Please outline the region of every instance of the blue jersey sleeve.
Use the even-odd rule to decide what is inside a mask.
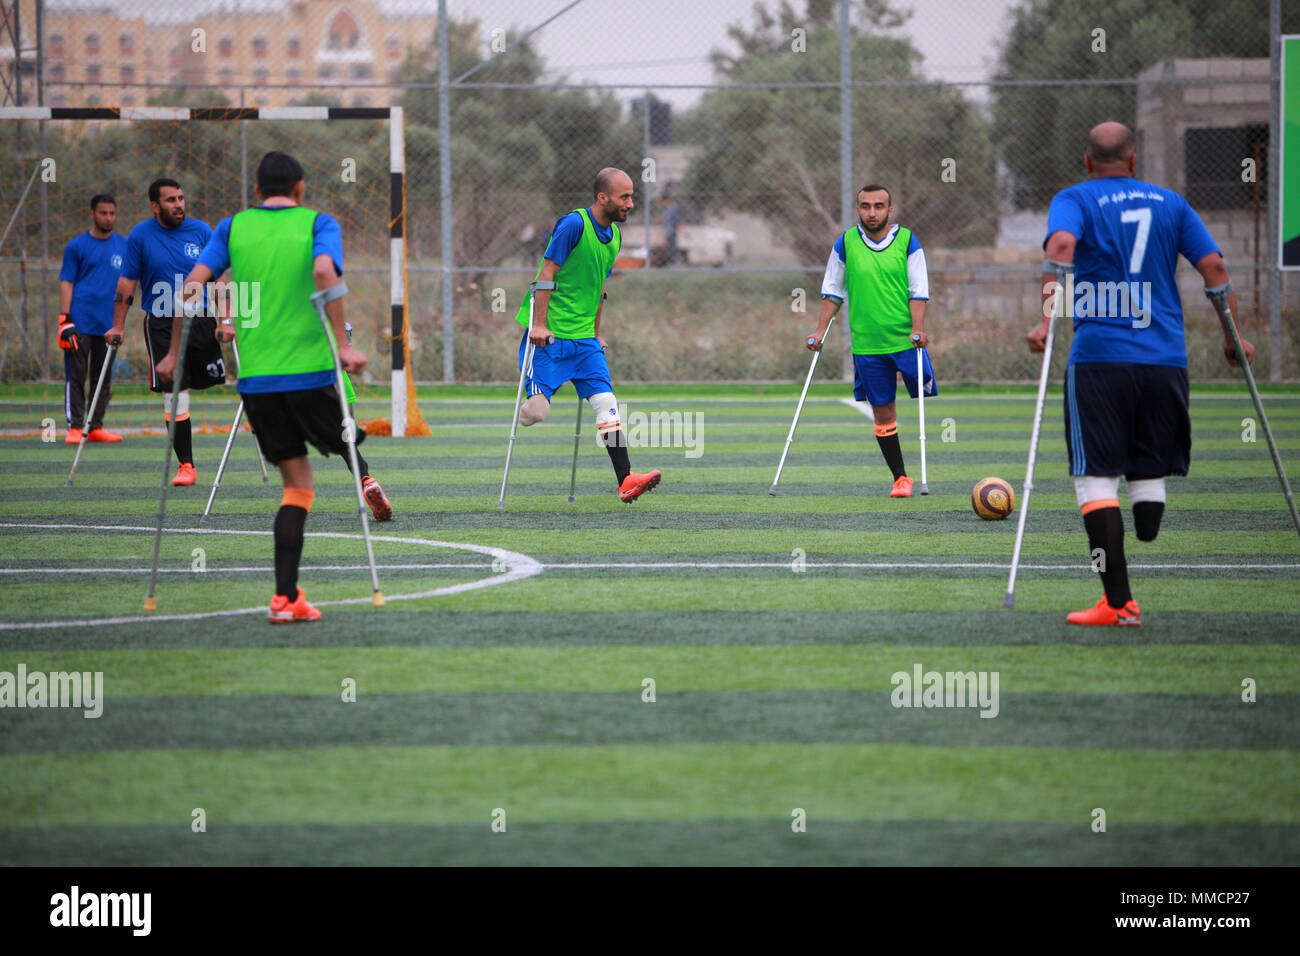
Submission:
[[[1047,229],[1043,244],[1044,248],[1052,233],[1063,230],[1078,239],[1083,236],[1084,217],[1083,210],[1075,198],[1059,192],[1051,202],[1049,209]]]
[[[1179,237],[1179,252],[1194,264],[1206,256],[1220,251],[1198,214],[1184,198],[1180,196],[1182,203]]]
[[[313,260],[320,255],[325,254],[331,257],[338,275],[343,275],[343,256],[341,228],[338,222],[327,213],[321,212],[316,217],[313,227],[313,245],[312,254]]]
[[[916,252],[921,251],[922,247],[914,232],[910,236],[908,248],[906,253],[909,257]]]
[[[198,260],[198,264],[202,264],[210,269],[214,278],[219,278],[230,266],[229,242],[230,236],[231,221],[229,217],[221,220],[217,228],[205,246]]]
[[[129,280],[140,281],[142,268],[142,239],[134,229],[128,237],[126,252],[123,261],[121,277]]]
[[[80,257],[76,239],[67,244],[64,251],[61,270],[59,276],[60,281],[77,282],[80,263]]]
[[[545,252],[544,257],[562,266],[580,239],[583,227],[583,217],[577,213],[569,213],[557,220],[552,235]]]
[[[841,262],[846,263],[846,252],[843,233],[841,234],[834,244],[833,249],[834,254],[838,257]]]

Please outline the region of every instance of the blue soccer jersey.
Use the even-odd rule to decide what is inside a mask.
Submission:
[[[115,294],[128,243],[126,237],[113,233],[102,239],[97,238],[88,231],[72,239],[65,248],[59,278],[74,285],[69,316],[79,332],[85,334],[105,334],[112,326]]]
[[[1126,176],[1091,179],[1061,191],[1052,200],[1048,216],[1047,237],[1060,230],[1075,236],[1074,336],[1069,363],[1128,363],[1187,367],[1181,300],[1174,276],[1179,254],[1193,263],[1219,250],[1197,214],[1180,194]]]
[[[140,222],[130,231],[122,273],[123,278],[140,281],[141,306],[148,315],[166,317],[173,316],[175,295],[196,263],[212,235],[212,228],[203,221],[188,217],[174,229],[165,228],[154,218]]]

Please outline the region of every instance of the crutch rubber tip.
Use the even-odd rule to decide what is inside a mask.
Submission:
[[[200,517],[199,522],[200,526],[204,526],[208,525],[210,520],[209,516],[206,514]]]
[[[576,499],[574,496],[569,496],[567,500],[568,500],[568,503],[575,503]]]
[[[1013,592],[1009,592],[1004,596],[1003,607],[1009,609],[1014,609],[1015,604]]]
[[[385,607],[385,599],[380,591],[376,590],[373,594],[372,599],[372,606],[377,607]]]
[[[156,599],[152,596],[147,596],[144,602],[143,611],[150,612],[156,611]]]
[[[768,493],[771,496],[777,496],[778,492],[777,491],[777,485],[774,484],[769,490]]]
[[[499,501],[496,507],[496,510],[505,510],[505,506],[503,501]]]
[[[269,481],[269,476],[264,474],[262,478],[262,482],[264,483],[268,483]]]
[[[65,483],[65,487],[71,487],[73,486],[73,482],[71,478],[68,478]]]
[[[920,489],[920,495],[927,495],[929,494],[927,485],[923,484]]]

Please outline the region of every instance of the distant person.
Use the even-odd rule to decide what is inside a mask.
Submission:
[[[665,260],[668,265],[675,264],[679,257],[678,238],[678,227],[680,219],[680,208],[671,195],[665,194],[661,200],[663,207],[663,218],[665,233]]]
[[[128,239],[114,232],[116,205],[114,197],[107,194],[97,194],[90,199],[91,222],[89,230],[76,236],[65,247],[60,275],[60,304],[58,344],[65,352],[65,413],[68,429],[65,441],[69,444],[81,444],[83,428],[88,428],[87,441],[120,442],[123,436],[102,427],[111,397],[112,367],[107,370],[96,407],[86,410],[86,383],[89,378],[92,395],[107,360],[109,344],[119,345],[122,338],[112,336],[114,300]]]
[[[1136,155],[1132,131],[1119,122],[1105,122],[1090,130],[1083,162],[1090,179],[1058,192],[1050,204],[1044,249],[1044,317],[1027,336],[1030,351],[1043,352],[1059,265],[1075,265],[1073,339],[1065,379],[1065,432],[1070,468],[1092,555],[1099,561],[1104,597],[1093,607],[1068,614],[1067,622],[1082,625],[1141,625],[1141,615],[1129,585],[1118,496],[1119,478],[1126,478],[1137,539],[1152,542],[1157,536],[1166,503],[1165,476],[1188,473],[1191,441],[1187,364],[1182,305],[1174,275],[1179,255],[1185,256],[1202,276],[1207,290],[1228,290],[1228,306],[1235,314],[1237,305],[1223,257],[1196,212],[1181,194],[1133,178]],[[1138,291],[1111,299],[1105,308],[1098,307],[1101,285]],[[1224,352],[1229,365],[1238,365],[1231,333],[1224,324]],[[1248,363],[1255,348],[1243,339]]]

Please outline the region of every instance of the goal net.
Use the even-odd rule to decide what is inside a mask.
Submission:
[[[0,231],[0,305],[0,381],[7,384],[63,378],[61,356],[54,341],[62,254],[67,243],[90,226],[89,199],[100,192],[116,197],[118,234],[127,235],[135,224],[152,216],[146,190],[153,179],[166,176],[177,180],[184,190],[188,215],[215,227],[221,219],[257,203],[254,189],[258,161],[270,149],[291,153],[305,167],[305,205],[330,214],[341,224],[348,295],[345,307],[356,345],[371,362],[356,384],[361,386],[357,416],[368,432],[398,435],[430,434],[418,408],[411,374],[406,289],[404,142],[402,108],[279,107],[230,107],[24,107],[0,109],[0,154],[10,158],[0,169]],[[113,380],[123,385],[147,381],[146,358],[137,338],[129,336]],[[366,389],[365,385],[390,385],[392,390]]]

